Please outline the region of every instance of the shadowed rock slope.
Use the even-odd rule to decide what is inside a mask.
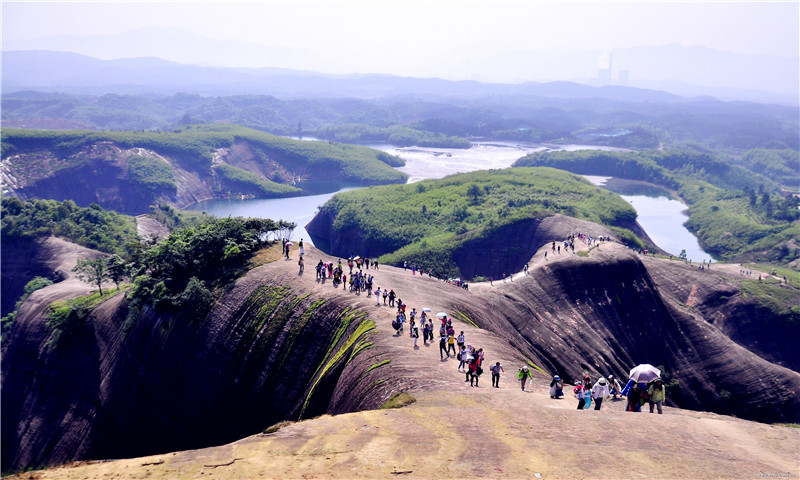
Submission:
[[[468,233],[460,236],[465,240],[453,251],[452,260],[457,265],[462,278],[471,279],[477,276],[501,278],[503,274],[518,271],[531,259],[531,254],[542,245],[564,238],[573,233],[590,231],[596,237],[601,235],[612,238],[618,238],[617,234],[610,228],[559,214],[553,214],[538,218],[525,218],[499,226],[487,235],[475,235]],[[346,256],[355,251],[367,257],[376,257],[390,252],[401,245],[387,245],[380,242],[369,242],[357,228],[336,229],[334,225],[335,221],[334,211],[324,205],[306,227],[316,246],[337,255]],[[653,252],[664,253],[652,241],[637,222],[626,226],[646,243]],[[419,267],[426,268],[425,262],[420,262]]]
[[[318,297],[296,290],[291,278],[268,268],[255,269],[221,297],[207,318],[192,318],[181,312],[129,311],[124,294],[119,294],[97,307],[58,344],[51,343],[52,334],[46,325],[46,305],[57,298],[76,296],[74,291],[59,293],[60,283],[34,293],[21,311],[12,332],[3,349],[3,471],[14,470],[84,458],[115,458],[196,447],[241,438],[283,419],[377,407],[389,394],[379,387],[352,395],[370,384],[365,365],[374,355],[355,356],[370,345],[366,336],[374,326],[354,300],[346,296]],[[352,394],[332,404],[330,400],[337,385]],[[357,369],[359,376],[342,375],[348,367]]]
[[[313,266],[317,259],[336,261],[311,247],[306,252],[308,272],[298,277],[295,256],[254,269],[223,294],[206,318],[189,318],[184,312],[158,313],[146,309],[132,316],[121,293],[95,309],[64,345],[48,345],[49,332],[44,324],[44,305],[59,295],[60,283],[35,292],[20,312],[12,335],[3,348],[3,470],[7,471],[77,459],[126,457],[218,444],[251,434],[279,421],[374,408],[399,391],[445,395],[464,383],[452,360],[439,361],[436,345],[411,349],[409,338],[396,336],[389,325],[394,309],[375,306],[374,296],[358,296],[313,280]],[[507,369],[505,385],[526,358],[541,368],[540,383],[556,372],[569,380],[584,373],[622,376],[637,363],[661,364],[679,383],[667,390],[670,403],[687,408],[716,411],[769,422],[798,422],[800,375],[733,341],[718,324],[739,325],[752,307],[752,299],[713,293],[736,291],[735,282],[727,280],[735,266],[717,266],[701,274],[687,263],[640,257],[619,244],[605,243],[591,250],[579,242],[577,250],[585,253],[543,256],[543,249],[530,252],[530,272],[507,282],[473,284],[469,291],[389,266],[373,271],[377,286],[393,288],[410,307],[440,309],[452,314],[472,344],[487,349],[487,362],[503,361]],[[540,224],[542,238],[551,238],[561,230],[590,232],[598,226],[586,222],[562,224],[555,217]],[[787,366],[798,360],[788,352],[771,354]],[[781,337],[792,333],[775,323],[771,335]],[[513,412],[519,400],[507,399],[501,407]]]

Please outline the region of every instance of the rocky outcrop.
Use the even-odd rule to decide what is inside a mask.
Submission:
[[[60,283],[35,292],[20,311],[14,328],[2,348],[2,459],[4,471],[85,458],[118,458],[219,444],[255,433],[278,421],[375,408],[394,393],[405,390],[448,392],[455,366],[429,350],[415,351],[397,346],[409,338],[393,336],[388,325],[394,309],[376,307],[374,301],[299,275],[294,261],[276,261],[253,270],[224,291],[206,317],[195,317],[184,311],[132,310],[122,293],[100,305],[58,345],[51,344],[45,308],[51,301],[77,295]],[[638,362],[664,366],[670,405],[712,411],[769,422],[798,422],[800,375],[788,367],[795,359],[788,352],[766,355],[727,333],[745,334],[746,318],[755,301],[737,294],[722,265],[700,274],[695,267],[680,262],[641,256],[614,242],[599,244],[582,255],[562,253],[544,259],[534,240],[574,231],[594,232],[590,223],[549,216],[517,233],[534,236],[529,250],[530,270],[512,281],[475,284],[469,290],[386,266],[372,272],[382,287],[392,286],[410,306],[429,306],[450,312],[474,344],[485,347],[493,358],[504,359],[509,378],[525,358],[549,374],[559,374],[570,381],[588,371],[594,378],[612,373],[622,378]],[[793,333],[776,322],[763,336],[786,337]],[[314,249],[307,248],[307,262],[336,260]],[[420,367],[420,357],[433,357],[436,366]]]
[[[669,377],[679,380],[670,387],[669,401],[684,408],[716,411],[762,421],[795,421],[800,402],[794,393],[800,386],[800,373],[775,364],[738,344],[699,313],[698,304],[692,309],[677,301],[674,292],[666,288],[666,279],[686,282],[688,272],[694,269],[681,263],[667,264],[667,268],[653,275],[636,254],[611,243],[594,249],[588,257],[573,256],[531,270],[530,275],[505,284],[501,290],[489,292],[487,297],[460,303],[452,306],[483,328],[494,331],[525,352],[538,356],[544,369],[572,381],[585,370],[594,376],[613,374],[624,379],[631,367],[641,363],[663,365]],[[772,333],[778,336],[790,334],[788,330],[778,329]]]
[[[9,194],[24,200],[39,198],[45,199],[70,200],[81,206],[97,203],[106,209],[129,214],[148,213],[151,205],[159,201],[181,208],[213,196],[214,189],[200,177],[200,172],[185,169],[179,161],[162,156],[153,151],[141,148],[124,149],[111,142],[97,142],[84,147],[66,158],[48,150],[37,150],[21,153],[3,160],[3,179]],[[129,175],[128,160],[133,155],[155,159],[169,164],[175,178],[175,188],[150,189],[136,183]]]
[[[644,257],[647,268],[659,286],[659,291],[674,304],[713,325],[733,341],[768,361],[800,372],[800,352],[796,347],[796,339],[800,337],[800,323],[788,313],[781,313],[763,304],[743,290],[735,280],[745,278],[738,273],[739,265],[726,267],[709,266],[701,269],[680,263],[664,262]],[[793,287],[783,284],[770,287],[780,290],[790,303],[796,305],[800,300],[800,296]]]
[[[560,245],[564,238],[571,234],[582,233],[597,238],[601,236],[616,239],[617,235],[609,227],[558,214],[554,214],[538,218],[527,218],[503,225],[489,232],[482,233],[478,236],[468,233],[462,236],[464,240],[453,253],[452,258],[460,270],[462,278],[469,279],[479,276],[501,278],[503,274],[509,274],[520,271],[531,258],[531,254],[542,245],[556,241]],[[362,232],[356,228],[338,229],[334,227],[335,213],[331,207],[325,205],[305,227],[312,239],[313,243],[323,250],[338,256],[346,256],[356,252],[367,257],[376,257],[394,251],[404,245],[399,245],[367,241]],[[637,223],[628,227],[647,243],[653,243]],[[656,246],[653,251],[663,253]]]
[[[36,198],[43,199],[72,200],[82,207],[95,202],[107,209],[134,215],[148,213],[152,204],[163,203],[181,209],[201,201],[218,198],[270,198],[336,191],[347,186],[362,186],[405,182],[406,175],[387,166],[379,157],[378,153],[362,147],[342,147],[319,142],[312,146],[294,140],[282,139],[274,145],[264,141],[235,135],[231,138],[198,140],[190,135],[160,144],[147,135],[130,132],[121,140],[97,140],[81,144],[85,139],[72,140],[81,147],[63,144],[42,134],[40,140],[14,137],[16,144],[0,165],[4,193],[24,200]],[[139,165],[131,175],[131,158],[136,158]],[[250,129],[233,130],[243,135],[254,135]],[[199,148],[194,143],[204,141],[210,146]]]
[[[13,311],[16,303],[23,294],[26,284],[36,276],[44,277],[61,284],[58,290],[62,295],[79,295],[87,292],[89,288],[75,279],[72,271],[79,258],[93,258],[101,254],[95,251],[55,237],[39,239],[24,239],[3,237],[2,252],[2,294],[3,316]],[[42,295],[34,292],[36,296]]]
[[[278,421],[318,415],[328,411],[331,397],[356,350],[366,348],[371,324],[356,307],[294,291],[280,275],[274,276],[263,269],[253,271],[228,291],[204,319],[179,311],[130,310],[124,294],[117,295],[92,311],[86,319],[75,325],[67,338],[54,345],[45,323],[46,309],[20,312],[13,333],[3,347],[3,471],[9,471],[85,458],[118,458],[216,444],[253,434]],[[345,401],[331,411],[376,408],[387,394],[377,387]],[[361,369],[356,377],[369,385],[370,377]],[[57,292],[58,284],[39,291]]]
[[[333,226],[336,214],[329,208],[324,205],[320,210],[305,227],[311,238],[313,243],[322,250],[338,256],[348,256],[353,252],[357,252],[361,255],[371,258],[387,253],[386,246],[373,244],[366,241],[362,232],[354,227],[343,231],[336,231]]]
[[[23,295],[26,284],[36,276],[47,277],[53,274],[52,270],[46,266],[38,255],[41,251],[37,243],[28,240],[4,239],[0,254],[2,258],[2,267],[0,271],[2,286],[2,312],[0,316],[5,316],[13,311],[16,303]]]

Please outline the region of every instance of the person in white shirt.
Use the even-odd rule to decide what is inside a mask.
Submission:
[[[500,363],[501,362],[496,362],[496,364],[490,368],[492,375],[492,386],[499,389],[500,372],[504,372],[504,370]]]
[[[609,391],[606,379],[602,377],[595,383],[596,384],[592,387],[591,394],[595,404],[594,410],[600,410],[603,400],[609,395]]]
[[[462,371],[462,368],[466,369],[467,362],[469,353],[467,352],[466,347],[462,346],[461,345],[459,352],[459,357],[460,363],[459,361],[458,371]]]
[[[465,340],[464,333],[462,330],[459,335],[456,338],[458,348],[459,352],[465,344]]]

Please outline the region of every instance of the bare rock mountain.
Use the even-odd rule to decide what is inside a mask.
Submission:
[[[394,335],[390,325],[395,309],[376,304],[373,296],[356,294],[313,280],[313,262],[337,260],[315,249],[306,249],[307,274],[297,275],[296,255],[253,269],[220,297],[206,317],[183,311],[131,310],[123,292],[100,305],[61,342],[54,344],[46,322],[46,305],[82,293],[58,283],[35,292],[20,311],[13,332],[3,345],[2,470],[11,471],[81,459],[118,458],[160,453],[219,444],[254,434],[277,422],[377,408],[392,395],[404,391],[423,398],[448,397],[466,386],[452,359],[440,360],[436,345],[412,349],[408,337]],[[767,422],[798,422],[800,375],[793,368],[799,359],[791,349],[771,348],[759,339],[757,349],[747,332],[754,301],[738,294],[733,278],[737,266],[718,265],[703,271],[682,262],[644,257],[612,241],[591,247],[578,243],[579,254],[553,254],[545,261],[542,248],[529,250],[529,275],[517,274],[512,281],[474,284],[467,290],[390,266],[370,271],[381,288],[391,287],[411,307],[448,311],[473,345],[486,349],[488,362],[502,361],[506,366],[504,385],[511,388],[515,367],[529,361],[538,367],[537,384],[546,384],[554,373],[571,380],[588,371],[593,378],[612,373],[622,378],[637,363],[661,364],[673,382],[668,389],[668,404],[688,409],[711,411]],[[587,230],[598,226],[556,216],[541,221],[535,233],[546,239],[577,227]],[[529,408],[526,398],[508,395],[493,409],[498,416]],[[788,324],[764,322],[760,327],[764,338],[784,338],[797,334]],[[459,411],[443,405],[437,414],[457,421]],[[483,426],[470,431],[481,436]]]

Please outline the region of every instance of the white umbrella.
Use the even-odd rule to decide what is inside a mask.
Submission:
[[[447,317],[447,313],[443,312],[440,312],[436,314],[436,316],[441,318],[442,317]]]
[[[642,382],[647,383],[660,377],[661,371],[657,368],[649,364],[641,364],[634,368],[630,372],[630,378],[637,382]]]
[[[426,312],[430,312],[432,311],[431,308],[425,307],[424,306],[421,310],[421,311]]]
[[[292,242],[288,242],[284,245],[289,246],[293,246],[293,243]]]

